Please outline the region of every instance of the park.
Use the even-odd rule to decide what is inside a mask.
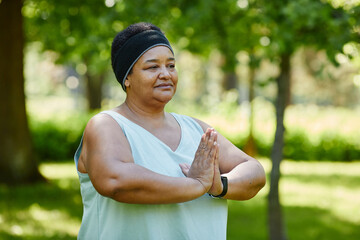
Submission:
[[[91,1],[86,4],[69,0],[58,2],[54,0],[0,0],[0,29],[2,36],[0,40],[0,114],[1,118],[0,137],[0,239],[76,239],[82,221],[83,207],[78,176],[73,158],[87,123],[95,114],[121,104],[126,98],[111,69],[111,43],[117,32],[136,22],[150,22],[162,28],[174,48],[179,81],[176,94],[166,107],[166,111],[187,115],[207,122],[240,149],[258,160],[266,171],[266,186],[253,198],[246,201],[228,200],[227,239],[269,239],[273,240],[298,239],[360,239],[360,233],[360,130],[360,1],[331,0],[271,1],[234,0],[222,1],[129,1],[119,0]]]

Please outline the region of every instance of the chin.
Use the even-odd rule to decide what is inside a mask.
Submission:
[[[174,94],[175,93],[171,91],[171,92],[169,91],[168,93],[164,93],[160,94],[155,97],[157,100],[166,104],[167,103],[173,98]]]

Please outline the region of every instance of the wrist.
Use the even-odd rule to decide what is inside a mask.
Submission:
[[[222,191],[221,193],[217,195],[209,194],[211,197],[216,198],[221,198],[225,196],[227,192],[228,188],[228,181],[227,177],[223,176],[221,176],[222,187]]]
[[[190,180],[191,184],[187,190],[190,193],[196,198],[201,196],[205,194],[207,191],[205,187],[201,181],[195,178],[187,178]],[[192,189],[191,191],[189,190]]]

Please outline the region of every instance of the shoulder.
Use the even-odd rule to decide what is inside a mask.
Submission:
[[[84,142],[91,143],[95,143],[104,142],[102,143],[113,141],[119,141],[119,140],[123,141],[125,136],[121,128],[114,118],[107,114],[103,113],[99,113],[91,118],[88,122],[85,128],[84,133]]]
[[[189,125],[198,129],[202,129],[202,132],[205,132],[208,127],[211,127],[208,124],[196,118],[185,115],[178,114],[174,113],[171,113],[176,119],[181,121],[187,123],[187,125]]]
[[[107,159],[119,159],[120,161],[127,162],[132,161],[131,148],[129,143],[122,129],[116,121],[111,116],[107,114],[99,113],[91,118],[88,122],[84,132],[83,141],[83,147],[82,156],[84,160],[84,164],[87,166],[89,162],[100,161]]]
[[[88,133],[93,133],[102,132],[107,129],[116,127],[116,122],[110,115],[102,113],[98,113],[89,120],[85,128],[85,134]]]

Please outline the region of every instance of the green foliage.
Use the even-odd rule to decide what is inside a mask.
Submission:
[[[40,41],[44,50],[51,50],[58,53],[58,62],[68,64],[78,65],[82,63],[86,65],[89,72],[93,75],[101,73],[109,68],[110,45],[116,31],[111,27],[116,18],[114,10],[105,6],[104,1],[87,1],[86,4],[74,1],[62,1],[60,5],[57,1],[40,1],[26,0],[24,6],[23,14],[25,18],[25,31],[28,41]]]
[[[88,114],[76,114],[59,118],[43,120],[37,119],[31,116],[30,123],[30,128],[32,136],[34,147],[37,154],[41,162],[52,160],[53,161],[60,161],[66,159],[72,158],[80,142],[81,137],[87,121],[90,118]]]
[[[310,139],[304,130],[302,132],[298,131],[291,131],[285,134],[284,157],[289,159],[298,160],[311,160],[315,159],[320,160],[344,161],[360,160],[360,148],[358,142],[346,136],[342,136],[341,134],[337,133],[326,133],[321,135],[319,143],[312,143]]]
[[[360,140],[358,135],[354,134],[356,128],[357,114],[352,114],[340,109],[333,109],[326,112],[318,110],[318,113],[310,114],[309,118],[303,119],[303,126],[293,120],[307,110],[295,107],[290,109],[285,135],[284,158],[296,160],[315,160],[322,161],[326,160],[335,161],[349,161],[360,160]],[[41,162],[51,160],[60,161],[67,159],[72,158],[79,144],[84,129],[87,122],[95,113],[87,114],[72,114],[68,113],[57,117],[36,118],[35,116],[30,116],[30,126],[34,145]],[[212,125],[238,147],[242,150],[245,145],[248,137],[247,130],[246,119],[236,120],[236,116],[242,116],[243,113],[231,104],[222,103],[220,106],[214,106],[214,113],[207,112],[198,107],[192,107],[192,110],[185,106],[180,106],[184,111],[177,109],[179,106],[174,105],[168,107],[168,111],[172,111],[196,117]],[[274,119],[268,119],[269,110],[259,108],[259,104],[263,105],[266,103],[260,102],[256,106],[257,111],[261,112],[263,119],[259,116],[259,121],[255,121],[255,130],[254,137],[259,156],[270,156],[273,144],[273,135],[274,129],[265,126],[269,125],[273,125],[266,122],[268,120],[274,121]],[[320,124],[328,119],[328,115],[338,115],[337,121],[348,120],[349,129],[345,130],[341,127],[335,128],[329,125],[321,131],[315,132],[310,126]],[[231,129],[226,128],[233,126],[241,126],[241,128]]]
[[[75,150],[76,143],[79,143],[79,133],[75,134],[71,130],[62,128],[53,123],[43,123],[38,125],[31,128],[34,146],[35,150],[40,157],[41,160],[60,160],[67,159],[74,154]]]
[[[292,106],[288,108],[285,123],[286,132],[285,133],[284,158],[296,160],[313,160],[322,161],[326,160],[335,161],[349,161],[360,160],[360,137],[356,130],[360,128],[359,117],[359,111],[340,108],[324,108],[313,106]],[[248,121],[246,117],[247,112],[246,108],[240,107],[237,111],[233,111],[226,114],[218,110],[213,116],[200,115],[195,112],[186,114],[198,117],[211,125],[235,144],[239,149],[244,149],[248,136]],[[257,98],[254,103],[255,120],[254,125],[254,138],[259,156],[265,156],[269,157],[272,151],[275,128],[275,115],[273,107],[270,103]]]
[[[304,0],[294,1],[290,0],[284,1],[275,0],[277,1],[267,1],[263,2],[263,7],[264,15],[263,22],[268,29],[269,36],[271,43],[268,49],[268,54],[270,58],[276,57],[284,53],[291,55],[301,46],[313,46],[319,49],[324,49],[327,53],[330,60],[336,64],[335,57],[336,53],[342,52],[345,44],[358,38],[358,34],[354,30],[354,18],[357,16],[355,11],[348,11],[341,7],[334,8],[330,3],[323,1]]]
[[[303,130],[291,131],[285,133],[284,158],[295,160],[303,160],[312,161],[316,159],[318,161],[352,161],[360,159],[360,147],[358,143],[358,139],[355,141],[339,134],[340,133],[330,134],[324,134],[320,136],[320,142],[313,144],[304,128]],[[270,156],[273,147],[272,142],[264,141],[265,136],[257,134],[254,137],[259,157],[260,156]],[[240,149],[244,148],[247,138],[245,137],[238,137],[230,140]]]

